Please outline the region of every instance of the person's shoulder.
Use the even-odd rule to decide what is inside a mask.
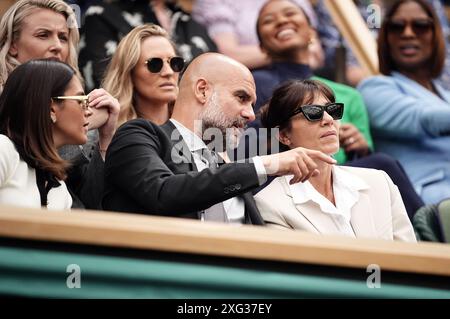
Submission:
[[[372,76],[365,79],[360,82],[357,87],[358,91],[364,90],[364,89],[381,85],[393,85],[398,81],[395,77],[386,75],[375,75],[377,76]]]
[[[350,86],[340,83],[332,81],[331,80],[315,76],[313,76],[312,79],[317,80],[325,84],[331,88],[337,96],[340,95],[350,97],[360,96],[360,93],[354,88]]]
[[[379,169],[367,168],[360,167],[344,166],[338,166],[339,169],[348,173],[360,176],[376,176],[380,174],[381,174],[382,171],[378,170]]]
[[[274,88],[280,84],[280,81],[277,75],[273,70],[273,69],[269,67],[264,67],[266,68],[261,68],[253,70],[252,72],[254,79],[256,87],[256,91],[258,96],[258,105],[261,102],[265,103],[270,97]]]
[[[254,196],[255,200],[258,201],[272,201],[274,198],[274,194],[279,194],[284,192],[285,179],[284,175],[276,178]]]
[[[126,122],[119,127],[116,132],[113,139],[112,144],[115,144],[121,141],[119,144],[125,143],[138,142],[142,142],[150,138],[154,140],[158,140],[161,135],[163,134],[160,126],[148,120],[144,119],[138,118]]]
[[[17,151],[14,144],[8,136],[1,134],[0,135],[0,154],[2,159],[2,163],[4,161],[10,162],[7,164],[11,164],[14,162],[18,162],[20,159],[19,153]]]
[[[156,124],[149,120],[144,119],[140,118],[138,118],[127,121],[118,128],[118,132],[121,131],[139,130],[143,130],[154,131],[159,129],[159,125]]]
[[[110,154],[121,154],[122,150],[132,147],[142,147],[146,148],[149,147],[157,149],[161,148],[164,145],[170,145],[170,138],[162,128],[156,124],[148,120],[142,119],[134,119],[128,121],[118,128],[108,148],[109,157],[114,156]]]
[[[5,135],[1,134],[0,135],[0,148],[2,151],[6,151],[10,152],[15,151],[15,147],[13,143],[9,137]]]
[[[358,91],[354,88],[345,84],[336,82],[328,79],[317,76],[312,76],[311,79],[319,81],[325,84],[333,89],[339,89],[345,91],[352,92],[356,92]]]
[[[355,176],[360,178],[362,180],[369,185],[371,185],[375,182],[385,184],[388,175],[382,170],[375,169],[371,168],[353,167],[349,166],[339,166],[339,169],[347,173]]]
[[[267,67],[263,67],[252,70],[252,73],[256,83],[257,80],[258,81],[273,81],[274,75],[274,69],[269,66],[265,66]]]

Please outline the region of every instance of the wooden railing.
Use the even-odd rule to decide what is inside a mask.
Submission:
[[[427,243],[407,243],[365,239],[355,239],[338,236],[318,235],[296,231],[286,231],[254,226],[243,226],[239,227],[213,223],[202,223],[198,221],[172,218],[90,211],[56,211],[0,206],[0,237],[68,243],[96,245],[111,247],[146,249],[167,252],[173,252],[243,258],[272,261],[279,261],[343,267],[364,268],[371,264],[377,264],[384,270],[444,276],[450,276],[450,245]]]
[[[362,17],[352,0],[325,0],[326,6],[336,26],[349,45],[362,68],[363,68],[367,76],[374,75],[379,73],[376,42]]]

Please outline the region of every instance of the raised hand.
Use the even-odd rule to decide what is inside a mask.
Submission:
[[[89,105],[94,113],[91,118],[90,122],[94,124],[89,129],[98,128],[99,132],[99,143],[100,151],[103,156],[113,137],[118,119],[120,110],[120,105],[117,99],[110,95],[108,92],[101,88],[102,89],[96,89],[89,93]]]
[[[319,151],[299,147],[285,152],[271,155],[261,156],[267,175],[273,176],[294,175],[294,177],[290,180],[290,184],[307,181],[312,176],[316,176],[319,172],[317,162],[323,162],[331,165],[336,164],[336,160],[329,156]]]

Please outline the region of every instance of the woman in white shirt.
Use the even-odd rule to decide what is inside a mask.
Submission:
[[[414,233],[399,192],[387,174],[379,170],[331,165],[322,162],[308,164],[315,168],[310,179],[302,183],[290,184],[290,176],[277,178],[255,196],[256,203],[266,223],[270,226],[286,229],[294,229],[323,234],[338,234],[353,237],[367,237],[391,240],[416,241]],[[330,155],[335,154],[339,149],[339,127],[344,108],[343,103],[336,103],[333,92],[323,83],[312,80],[296,81],[287,82],[275,90],[269,103],[262,108],[261,121],[266,128],[279,128],[278,137],[281,149],[301,147],[317,150]]]
[[[58,154],[57,149],[64,145],[74,145],[87,143],[88,118],[92,113],[88,105],[88,98],[85,94],[79,78],[70,66],[61,62],[49,60],[32,60],[17,67],[9,76],[0,99],[0,204],[4,204],[34,207],[47,207],[51,209],[71,209],[72,199],[64,182],[68,165]]]

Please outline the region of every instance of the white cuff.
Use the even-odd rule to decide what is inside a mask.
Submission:
[[[260,186],[264,184],[267,180],[267,173],[260,156],[256,156],[251,159],[255,167],[256,172],[258,176],[259,184]]]

